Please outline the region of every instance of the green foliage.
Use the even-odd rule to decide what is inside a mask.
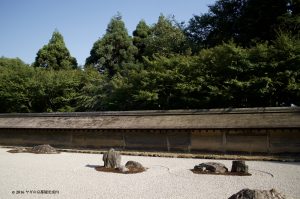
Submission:
[[[248,0],[245,5],[242,13],[239,19],[238,23],[239,29],[238,33],[239,35],[237,41],[241,44],[246,45],[250,43],[254,39],[257,41],[268,41],[272,40],[276,38],[275,32],[278,25],[278,18],[288,13],[288,0],[276,0],[272,1],[266,0]]]
[[[65,70],[55,71],[39,70],[35,70],[35,74],[31,79],[28,90],[30,91],[31,107],[34,112],[54,112],[58,111],[62,112],[75,111],[77,104],[76,98],[78,97],[78,92],[81,86],[81,72],[76,70]]]
[[[33,74],[33,69],[27,65],[23,64],[23,62],[18,59],[10,59],[2,57],[0,63],[1,63],[0,70],[0,112],[30,112],[30,100],[28,96],[30,91],[27,90],[30,79],[31,74]]]
[[[258,43],[250,48],[244,48],[232,42],[222,44],[212,48],[201,50],[197,55],[173,55],[163,56],[155,55],[150,58],[144,58],[142,63],[128,63],[111,77],[108,73],[100,73],[93,67],[86,67],[84,71],[78,70],[46,70],[42,68],[34,68],[28,66],[18,59],[0,58],[0,94],[1,112],[41,112],[64,111],[132,110],[149,109],[194,109],[201,108],[234,107],[279,106],[300,103],[300,39],[289,34],[279,33],[276,39],[269,43]]]
[[[58,31],[54,31],[50,40],[48,44],[43,46],[43,48],[39,50],[35,59],[35,61],[33,65],[35,67],[41,67],[49,69],[59,70],[64,69],[74,69],[78,68],[76,59],[73,57],[71,57],[69,50],[66,48],[63,37]]]
[[[206,46],[211,47],[220,44],[224,41],[228,41],[232,38],[235,38],[238,30],[237,23],[241,13],[242,8],[247,0],[220,0],[216,1],[214,5],[209,6],[209,12],[204,14],[200,16],[196,15],[190,19],[186,32],[190,40],[194,45],[194,49],[199,50],[199,48],[206,47]]]
[[[275,80],[276,89],[274,95],[276,102],[273,103],[274,106],[283,103],[287,104],[294,103],[298,104],[300,101],[300,42],[299,38],[294,37],[290,35],[281,33],[276,39],[273,43],[273,48],[271,49],[272,57],[272,75]]]
[[[192,43],[195,43],[194,47],[195,51],[204,46],[207,47],[211,47],[222,44],[222,42],[227,42],[232,39],[237,43],[243,46],[249,46],[252,44],[252,40],[261,41],[269,41],[275,39],[276,35],[275,32],[279,25],[278,21],[280,17],[287,15],[290,12],[288,0],[278,0],[274,1],[264,0],[219,0],[213,5],[209,6],[209,12],[199,16],[196,15],[190,19],[189,23],[186,29],[186,33]]]
[[[160,54],[158,55],[166,56],[174,54],[185,54],[187,50],[188,46],[186,44],[186,38],[182,30],[174,24],[173,24],[171,20],[162,15],[160,15],[157,22],[151,29],[151,32],[149,36],[148,36],[146,40],[146,44],[145,55],[150,57],[155,54]]]
[[[300,1],[298,0],[289,0],[287,6],[288,4],[288,12],[278,18],[279,24],[279,29],[284,30],[287,32],[291,32],[293,34],[298,36],[299,38],[300,30]]]
[[[0,112],[18,112],[89,111],[161,109],[190,109],[228,107],[288,106],[292,104],[300,105],[300,66],[299,9],[298,1],[286,1],[280,0],[273,2],[250,0],[237,1],[233,0],[220,0],[211,6],[209,12],[201,16],[194,16],[190,21],[185,33],[189,36],[189,43],[183,33],[181,25],[161,15],[157,23],[150,27],[142,20],[137,26],[132,39],[128,34],[123,21],[119,15],[112,18],[103,37],[95,42],[83,70],[70,70],[77,67],[76,59],[72,58],[64,43],[62,35],[55,31],[49,43],[38,52],[33,68],[19,59],[0,58]],[[189,53],[190,48],[194,49],[193,54]]]
[[[19,67],[27,65],[20,59],[18,58],[12,58],[0,57],[0,67],[12,67],[10,66]]]
[[[146,70],[145,69],[138,72],[133,73],[130,77],[133,83],[135,90],[132,95],[134,103],[138,109],[167,109],[184,108],[188,108],[189,104],[185,103],[185,99],[184,90],[182,87],[187,80],[186,76],[183,74],[192,62],[191,58],[183,56],[177,56],[167,58],[165,57],[159,56],[154,58],[151,60],[146,60],[145,66]]]
[[[98,71],[94,68],[90,67],[86,67],[88,68],[85,68],[84,76],[82,78],[81,82],[83,85],[79,92],[79,94],[76,100],[77,100],[77,110],[80,111],[95,111],[106,110],[104,109],[105,105],[105,102],[107,98],[107,92],[110,90],[106,90],[107,86],[107,82],[109,82],[109,78],[105,75],[100,75]]]
[[[138,51],[138,52],[136,55],[137,59],[140,61],[142,61],[142,57],[145,56],[146,56],[145,51],[147,46],[146,42],[148,38],[151,33],[151,29],[150,28],[143,19],[138,24],[136,28],[133,32],[133,44],[137,47]]]
[[[102,38],[95,42],[89,56],[86,60],[86,66],[90,65],[96,68],[101,72],[108,72],[111,78],[114,75],[123,68],[126,63],[134,62],[134,57],[138,50],[132,43],[132,39],[130,38],[120,15],[116,15],[118,16],[113,17],[107,27],[106,33]]]
[[[35,68],[25,65],[13,65],[20,62],[16,60],[5,66],[0,66],[0,104],[1,102],[0,112],[42,112],[65,111],[75,111],[77,104],[77,100],[79,92],[82,87],[82,79],[84,75],[84,72],[77,70],[61,70],[57,71],[51,70],[46,70],[43,68]],[[0,58],[1,62],[7,58]]]

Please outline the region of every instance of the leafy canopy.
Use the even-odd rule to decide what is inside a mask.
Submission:
[[[197,45],[193,46],[197,49],[205,47],[211,47],[230,41],[231,39],[238,44],[244,46],[250,46],[253,40],[260,41],[269,41],[277,38],[275,33],[278,26],[278,19],[288,14],[289,17],[292,15],[296,15],[296,11],[291,11],[295,6],[291,8],[289,5],[295,5],[295,3],[291,4],[292,0],[276,0],[272,1],[268,0],[219,0],[209,7],[208,13],[197,15],[190,19],[188,26],[186,28],[186,33],[192,43]],[[287,20],[291,20],[291,18],[284,18]]]
[[[94,43],[93,47],[90,52],[90,56],[86,60],[85,66],[91,66],[97,68],[98,71],[102,72],[108,72],[111,77],[113,76],[123,68],[126,63],[134,62],[134,57],[137,52],[137,48],[132,44],[132,40],[129,36],[126,28],[121,16],[117,15],[117,16],[113,17],[108,25],[106,32],[104,36]]]
[[[75,69],[78,67],[77,62],[75,58],[71,56],[69,51],[65,45],[63,37],[58,31],[54,31],[50,40],[48,44],[43,46],[38,52],[34,62],[33,65],[35,67],[41,67],[49,69],[57,70],[66,69]]]
[[[149,36],[147,37],[146,42],[146,50],[145,48],[146,53],[145,54],[150,57],[155,54],[159,54],[165,56],[175,54],[184,54],[186,51],[186,38],[182,30],[174,24],[171,20],[172,19],[167,18],[163,15],[160,15],[156,24],[151,28],[151,32]]]

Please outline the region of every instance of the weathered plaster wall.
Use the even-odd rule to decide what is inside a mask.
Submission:
[[[170,129],[158,130],[115,130],[111,129],[107,130],[87,129],[83,130],[69,129],[0,129],[0,145],[9,145],[30,146],[40,144],[49,144],[57,147],[72,148],[82,148],[105,149],[112,147],[120,149],[147,151],[163,151],[204,152],[233,153],[300,153],[300,128],[287,128],[283,129],[232,129],[184,130],[174,130]]]

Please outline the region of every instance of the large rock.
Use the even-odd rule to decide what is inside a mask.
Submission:
[[[143,165],[141,163],[134,161],[128,161],[125,165],[126,168],[131,169],[144,169]]]
[[[216,162],[205,162],[207,163],[202,163],[198,165],[197,164],[194,168],[194,170],[197,170],[205,172],[221,173],[225,173],[228,172],[228,169],[224,164]]]
[[[43,154],[53,154],[58,153],[56,149],[49,145],[43,144],[45,145],[38,145],[33,147],[32,149],[28,150],[29,152]]]
[[[232,161],[232,165],[231,172],[235,172],[248,173],[248,165],[245,164],[245,161],[241,161],[240,160],[236,161]]]
[[[256,190],[246,189],[242,189],[242,190],[228,198],[229,199],[285,199],[287,198],[283,195],[279,193],[274,189],[268,190]]]
[[[110,149],[109,151],[103,154],[104,167],[107,168],[119,168],[121,163],[121,157],[120,153],[114,150],[115,149]]]

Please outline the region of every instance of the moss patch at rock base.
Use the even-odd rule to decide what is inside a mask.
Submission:
[[[56,150],[56,149],[49,145],[38,145],[31,148],[19,147],[17,147],[12,149],[6,152],[13,153],[27,153],[44,154],[56,154],[61,153]]]
[[[98,166],[94,168],[96,169],[95,170],[102,172],[118,173],[125,174],[131,174],[140,173],[146,171],[146,169],[142,168],[144,169],[129,168],[129,171],[123,172],[121,171],[117,168],[106,168],[103,166]]]
[[[232,172],[218,173],[203,171],[192,169],[191,170],[192,172],[196,174],[202,174],[217,175],[222,175],[237,176],[250,176],[253,174],[248,173],[236,172]]]

